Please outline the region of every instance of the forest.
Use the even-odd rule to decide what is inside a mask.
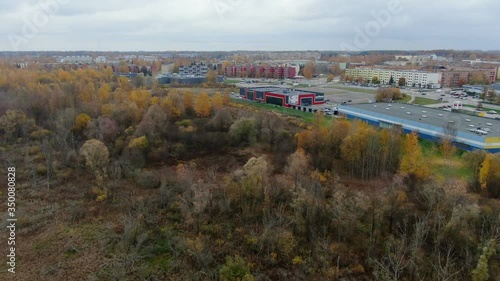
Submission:
[[[193,88],[163,87],[156,82],[115,76],[109,68],[73,68],[66,66],[50,69],[34,64],[22,70],[4,60],[0,65],[0,123],[1,183],[5,186],[8,167],[16,167],[16,195],[18,250],[17,280],[364,280],[500,280],[500,155],[477,151],[460,151],[449,138],[435,144],[419,140],[416,133],[404,134],[401,128],[379,129],[362,122],[315,114],[311,122],[295,116],[257,106],[231,97],[233,89],[210,85]],[[2,217],[7,218],[7,207],[3,203]]]

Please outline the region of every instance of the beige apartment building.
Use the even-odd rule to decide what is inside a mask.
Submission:
[[[435,87],[439,87],[441,80],[441,73],[427,72],[412,70],[393,70],[385,69],[365,68],[359,67],[361,68],[347,69],[345,74],[354,78],[353,79],[363,78],[364,81],[371,81],[373,77],[377,77],[381,84],[388,84],[392,76],[394,83],[398,83],[399,79],[402,77],[404,77],[406,81],[406,86],[420,87],[424,87],[430,86]]]

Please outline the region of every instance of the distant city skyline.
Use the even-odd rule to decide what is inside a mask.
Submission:
[[[313,50],[339,50],[354,51],[377,50],[423,50],[446,49],[471,50],[498,50],[500,41],[497,35],[500,21],[495,14],[500,8],[500,2],[492,0],[472,0],[464,1],[398,0],[378,1],[356,0],[348,2],[331,0],[303,0],[298,3],[282,0],[270,2],[262,0],[203,0],[163,1],[155,0],[141,3],[120,0],[100,1],[51,0],[39,1],[31,0],[19,2],[0,0],[3,24],[0,28],[0,51],[149,51],[153,52],[170,51],[226,51],[243,50],[256,51]]]

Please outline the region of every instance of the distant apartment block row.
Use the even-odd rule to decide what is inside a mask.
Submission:
[[[407,71],[401,71],[385,69],[363,68],[356,68],[354,69],[346,69],[346,76],[349,76],[355,79],[363,78],[366,81],[371,81],[375,77],[377,77],[381,84],[389,84],[392,78],[394,83],[398,83],[400,78],[405,78],[406,84],[407,86],[418,87],[424,87],[433,86],[435,87],[441,83],[441,73],[414,71],[409,70]]]
[[[271,66],[249,65],[233,65],[225,68],[225,77],[236,77],[263,78],[270,78],[287,79],[291,79],[298,75],[298,67],[292,66]]]
[[[475,74],[479,74],[485,78],[488,84],[494,83],[496,81],[498,74],[498,68],[488,69],[471,69],[467,68],[459,69],[447,69],[442,67],[439,72],[430,72],[411,70],[394,70],[386,69],[362,68],[346,69],[346,75],[356,79],[362,78],[366,81],[371,81],[374,77],[378,78],[381,84],[388,84],[392,76],[394,83],[398,83],[400,78],[405,78],[406,86],[419,87],[432,87],[434,88],[438,86],[445,87],[456,87],[470,83]]]

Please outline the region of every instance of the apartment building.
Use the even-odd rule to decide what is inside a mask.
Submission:
[[[498,68],[486,69],[461,68],[455,68],[453,69],[446,69],[442,71],[441,84],[445,87],[458,87],[464,84],[470,84],[472,77],[476,74],[480,74],[484,76],[489,84],[494,83],[497,79],[498,72]]]
[[[417,87],[425,87],[433,85],[439,85],[441,82],[441,73],[426,72],[413,70],[392,70],[386,69],[364,68],[356,68],[352,69],[346,69],[346,75],[350,76],[354,79],[362,78],[366,81],[371,81],[374,77],[378,78],[381,84],[388,84],[392,77],[394,83],[398,83],[399,79],[403,77],[406,81],[406,86]]]
[[[208,71],[208,66],[204,64],[191,64],[193,65],[181,66],[179,68],[179,75],[184,76],[206,76]]]
[[[226,77],[234,77],[247,78],[245,77],[254,78],[268,78],[289,79],[294,78],[297,74],[297,67],[291,66],[270,66],[248,65],[235,65],[226,67],[225,72]]]

